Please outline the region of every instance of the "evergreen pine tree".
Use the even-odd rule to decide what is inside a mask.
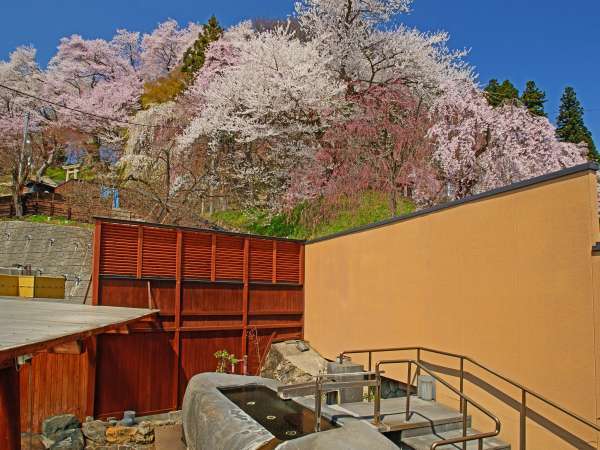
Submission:
[[[484,91],[489,95],[485,95],[489,104],[494,107],[499,106],[509,101],[514,101],[519,99],[519,90],[508,80],[503,81],[500,85],[496,79],[492,79],[485,88]]]
[[[590,131],[586,128],[583,117],[584,113],[583,108],[576,95],[575,90],[571,87],[567,87],[562,95],[558,118],[557,119],[557,128],[556,133],[558,138],[564,142],[576,143],[576,144],[584,142],[588,148],[588,160],[600,161],[598,153]]]
[[[521,101],[526,108],[533,114],[539,116],[548,117],[544,110],[544,103],[547,101],[545,92],[539,89],[534,81],[527,81],[525,89],[521,97]]]
[[[196,40],[188,50],[184,54],[181,71],[190,75],[194,74],[204,65],[206,48],[208,48],[209,44],[217,40],[221,37],[223,30],[219,24],[214,14],[203,28],[203,29]]]

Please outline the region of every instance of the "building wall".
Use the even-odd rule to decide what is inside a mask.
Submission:
[[[587,166],[521,187],[377,227],[307,244],[305,251],[305,337],[327,357],[333,358],[341,351],[356,348],[408,346],[425,346],[468,355],[564,406],[591,420],[598,418],[599,383],[597,354],[600,348],[594,339],[600,325],[598,294],[600,286],[600,265],[592,254],[592,247],[599,238],[595,173]],[[597,448],[597,438],[569,418],[531,399],[527,405],[533,410],[528,421],[527,439],[528,449]],[[519,410],[520,392],[505,383],[467,367],[483,388],[467,382],[465,391],[499,416],[503,425],[502,437],[518,448]],[[494,428],[472,409],[476,426],[487,431]],[[457,361],[427,357],[430,362],[457,369]],[[459,401],[440,389],[440,399],[457,406]],[[403,376],[401,369],[389,367],[389,374]],[[415,355],[386,354],[385,358]],[[456,377],[448,375],[450,381],[458,385]]]
[[[74,303],[84,303],[86,298],[91,299],[88,291],[91,277],[92,255],[92,230],[88,228],[35,223],[13,220],[8,221],[0,221],[0,268],[8,268],[18,265],[31,265],[33,271],[41,270],[44,276],[66,276],[65,293],[65,299]]]

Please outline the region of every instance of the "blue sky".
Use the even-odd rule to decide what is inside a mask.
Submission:
[[[600,0],[457,0],[415,0],[412,13],[404,18],[404,22],[419,29],[433,31],[443,29],[450,33],[452,48],[470,48],[469,60],[476,68],[481,82],[486,83],[490,78],[511,79],[521,90],[528,79],[534,79],[550,98],[545,108],[553,121],[556,115],[560,96],[565,86],[573,85],[586,109],[586,122],[600,145],[600,33]],[[61,37],[76,33],[88,38],[97,37],[110,38],[118,27],[141,31],[150,31],[157,23],[171,17],[183,23],[190,21],[204,22],[214,13],[223,24],[230,25],[247,18],[260,17],[285,17],[293,11],[293,0],[104,0],[98,3],[87,0],[21,0],[4,3],[0,17],[0,59],[6,59],[10,51],[19,45],[32,44],[38,49],[40,63],[45,64],[53,53]]]

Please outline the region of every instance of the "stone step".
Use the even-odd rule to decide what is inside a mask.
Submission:
[[[458,437],[462,436],[462,430],[449,430],[451,431],[436,432],[436,434],[430,434],[408,437],[402,437],[401,442],[405,448],[415,450],[429,450],[433,443],[440,440]],[[495,437],[484,439],[483,446],[483,450],[510,450],[511,445]],[[437,447],[441,450],[452,450],[463,449],[462,444],[454,444]],[[469,441],[467,444],[467,450],[478,450],[478,441]],[[478,433],[476,429],[467,428],[467,436]]]
[[[410,409],[411,413],[407,421],[405,416],[406,397],[390,398],[381,400],[382,423],[379,430],[389,436],[393,433],[400,434],[404,437],[431,434],[429,433],[456,430],[462,430],[462,414],[457,410],[434,401],[426,401],[411,395]],[[345,403],[338,405],[333,405],[332,408],[356,417],[372,420],[373,414],[373,402],[360,402],[358,403]],[[467,426],[471,425],[471,419],[467,416]]]

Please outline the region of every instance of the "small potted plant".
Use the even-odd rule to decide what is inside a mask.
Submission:
[[[214,355],[217,360],[217,364],[216,373],[226,373],[229,364],[231,368],[231,373],[235,373],[235,366],[239,361],[234,354],[230,354],[227,350],[223,349],[225,350],[220,350],[214,353]]]

